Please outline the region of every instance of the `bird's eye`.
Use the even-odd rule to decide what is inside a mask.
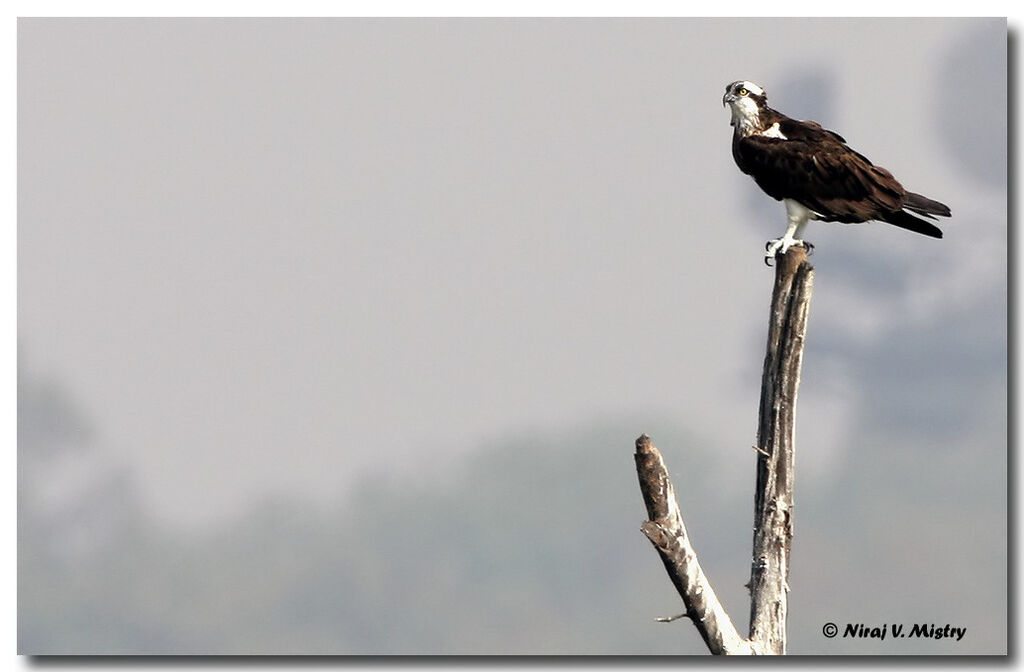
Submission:
[[[750,92],[745,88],[740,88],[738,92],[740,96],[741,95],[744,96],[748,94]]]

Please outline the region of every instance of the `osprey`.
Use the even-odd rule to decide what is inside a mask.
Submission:
[[[732,144],[733,158],[742,172],[751,176],[764,192],[785,204],[789,225],[782,238],[767,241],[765,263],[771,263],[777,253],[784,253],[795,244],[810,247],[799,238],[809,220],[819,220],[831,222],[854,223],[876,220],[936,238],[942,238],[942,230],[924,218],[948,217],[952,213],[946,205],[907,190],[885,169],[875,165],[864,156],[848,147],[844,138],[814,122],[794,120],[769,107],[765,90],[750,81],[738,81],[727,85],[723,103],[731,108],[731,124],[734,129]]]

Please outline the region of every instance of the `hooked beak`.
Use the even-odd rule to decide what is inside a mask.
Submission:
[[[727,92],[723,97],[723,107],[730,103],[734,102],[737,98],[737,96],[731,92]]]

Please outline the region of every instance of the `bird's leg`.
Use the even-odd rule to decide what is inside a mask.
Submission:
[[[785,254],[789,248],[795,245],[802,244],[804,242],[796,237],[798,231],[804,227],[798,222],[791,220],[784,235],[780,238],[768,241],[766,244],[765,262],[771,266],[771,261],[775,258],[777,254]]]
[[[786,232],[781,238],[770,240],[766,243],[765,263],[770,266],[777,254],[785,254],[793,245],[804,245],[809,251],[814,247],[804,242],[800,237],[812,215],[808,209],[787,199],[786,204],[788,219],[788,224]]]

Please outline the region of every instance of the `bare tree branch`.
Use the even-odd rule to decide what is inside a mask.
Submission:
[[[766,353],[763,368],[757,443],[758,458],[755,497],[754,537],[750,583],[751,593],[750,639],[767,653],[782,654],[786,653],[786,624],[788,613],[788,581],[790,548],[792,536],[794,435],[797,394],[813,279],[813,270],[802,248],[793,248],[779,260],[772,297]]]
[[[795,410],[814,269],[807,261],[805,248],[795,247],[778,257],[770,313],[768,340],[764,364],[758,426],[754,540],[750,583],[751,599],[750,638],[742,639],[705,577],[687,535],[670,480],[661,455],[645,434],[637,439],[635,457],[639,481],[649,518],[640,528],[656,548],[674,585],[683,599],[687,612],[712,654],[784,654],[786,650],[786,623],[788,615],[788,575],[792,531]],[[679,616],[657,620],[675,621]]]
[[[635,459],[640,487],[650,519],[642,524],[641,529],[657,550],[686,607],[686,614],[693,622],[711,652],[717,654],[748,654],[752,652],[748,642],[741,637],[719,601],[703,572],[688,538],[669,477],[660,453],[647,436],[637,438]]]

